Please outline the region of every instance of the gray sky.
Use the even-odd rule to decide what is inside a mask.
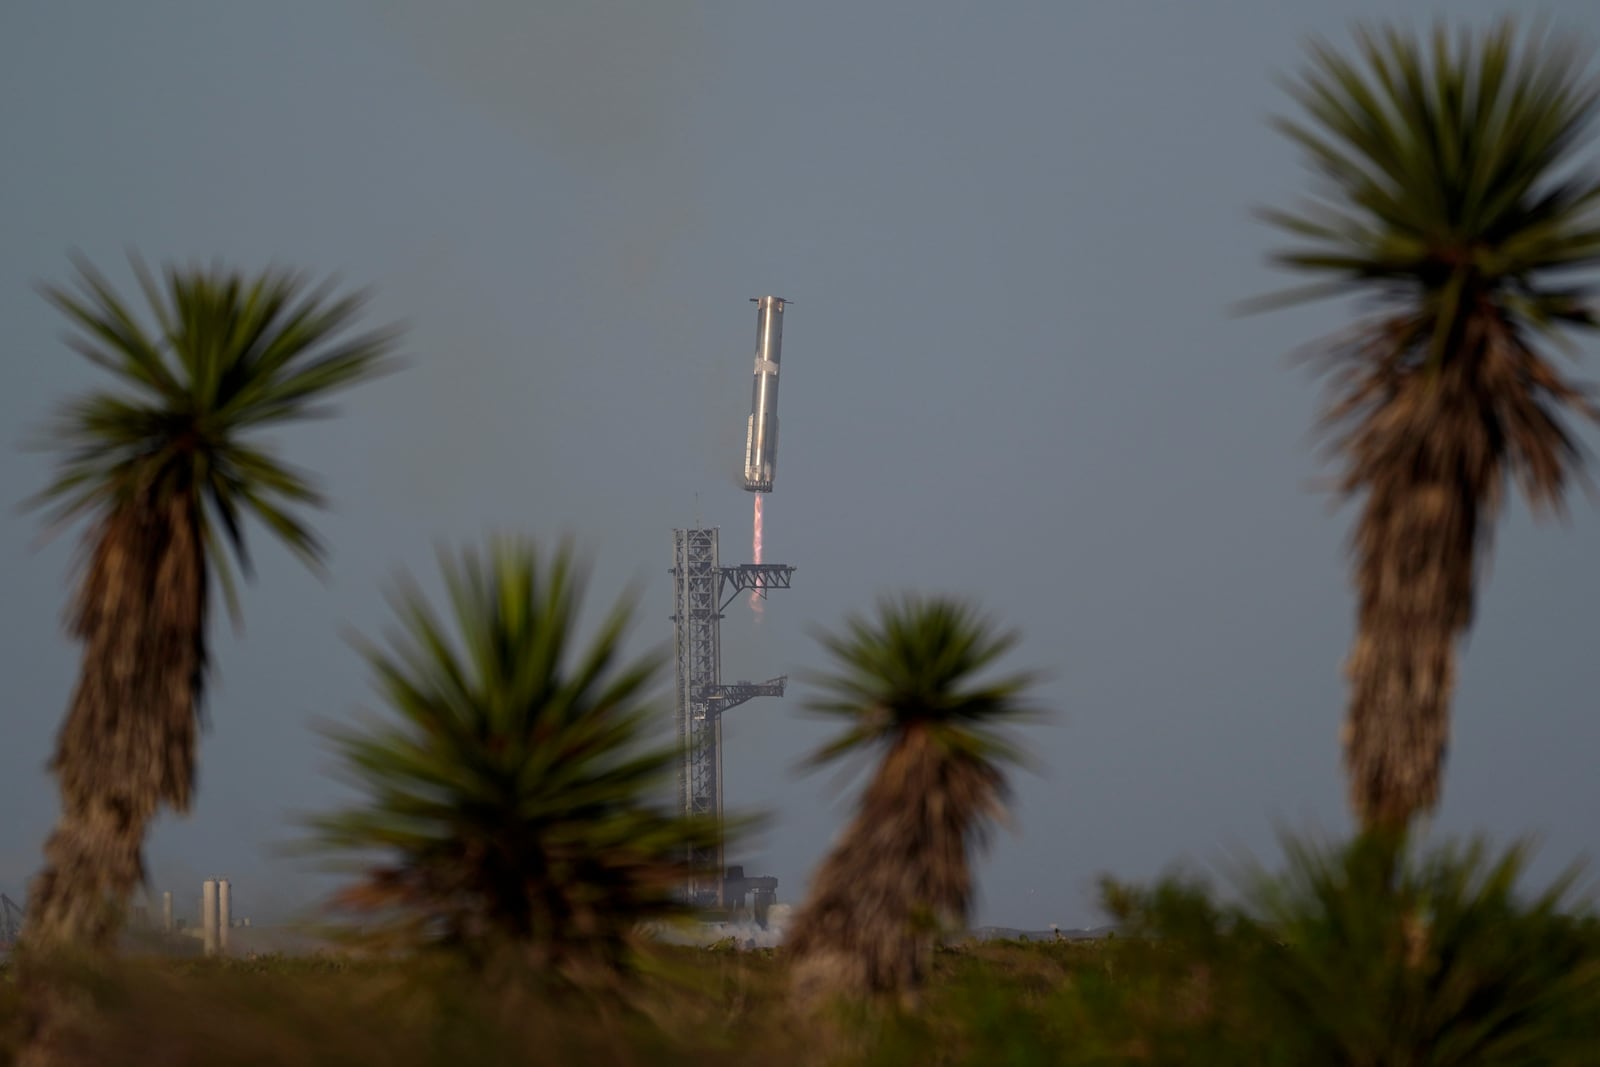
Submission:
[[[1336,742],[1351,608],[1342,547],[1350,516],[1313,491],[1315,386],[1284,354],[1341,321],[1334,306],[1238,320],[1227,306],[1275,286],[1252,205],[1289,199],[1305,182],[1295,156],[1264,124],[1304,36],[1391,9],[1485,14],[1507,5],[1346,0],[1129,0],[1042,4],[482,3],[281,3],[12,1],[0,16],[0,321],[6,323],[0,422],[13,442],[94,375],[59,343],[59,321],[30,285],[63,276],[73,246],[127,280],[122,254],[298,265],[376,287],[374,318],[408,319],[410,370],[348,397],[343,418],[294,433],[287,452],[322,472],[337,508],[319,523],[333,550],[331,581],[322,584],[262,539],[242,637],[221,633],[198,811],[160,824],[149,850],[157,886],[193,896],[202,875],[231,874],[242,912],[264,913],[304,898],[313,884],[270,850],[294,834],[285,817],[339,798],[310,722],[366,702],[365,676],[340,634],[381,624],[383,583],[398,565],[431,571],[433,545],[500,529],[579,536],[598,559],[597,595],[646,582],[639,646],[670,640],[670,530],[700,517],[722,527],[724,559],[746,558],[751,500],[735,480],[748,402],[755,294],[787,296],[781,471],[767,508],[768,557],[801,568],[756,629],[740,603],[724,623],[725,677],[762,677],[818,663],[808,632],[899,588],[967,592],[1026,636],[1018,662],[1048,668],[1059,723],[1031,735],[1044,773],[1018,779],[1017,828],[981,866],[979,921],[1031,926],[1096,922],[1095,876],[1149,877],[1180,857],[1209,861],[1236,844],[1271,855],[1274,825],[1345,827]],[[1505,523],[1462,675],[1441,827],[1543,835],[1545,872],[1593,847],[1600,678],[1600,515],[1580,498],[1569,526],[1535,529],[1519,507]],[[42,768],[77,665],[60,629],[71,540],[35,550],[33,517],[0,516],[0,668],[9,693],[0,778],[0,886],[16,894],[35,867],[56,803]],[[821,736],[794,692],[732,712],[725,731],[729,803],[779,812],[746,864],[778,878],[791,901],[845,816],[833,778],[796,779],[791,766]],[[0,450],[0,500],[18,501],[45,481],[44,458]],[[1583,34],[1600,28],[1592,0],[1536,4]]]

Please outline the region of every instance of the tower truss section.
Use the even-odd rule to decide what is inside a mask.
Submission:
[[[674,560],[671,572],[674,582],[675,674],[675,726],[682,753],[677,785],[679,809],[689,816],[713,817],[720,827],[724,818],[721,719],[723,712],[757,697],[782,697],[787,679],[781,676],[762,682],[740,681],[727,686],[721,683],[720,632],[721,610],[743,591],[789,588],[794,567],[780,564],[746,564],[723,567],[719,561],[718,527],[674,529]],[[690,857],[692,880],[687,890],[691,902],[702,905],[722,905],[727,868],[720,838],[716,848],[696,850]]]

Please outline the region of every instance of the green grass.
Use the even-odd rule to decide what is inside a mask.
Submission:
[[[655,946],[620,994],[594,995],[495,984],[434,956],[390,962],[335,955],[218,960],[130,955],[113,970],[79,981],[94,1001],[78,1036],[79,1061],[139,1067],[201,1065],[484,1067],[518,1064],[866,1065],[1156,1065],[1578,1067],[1594,1063],[1600,1044],[1600,919],[1567,878],[1539,893],[1520,892],[1526,849],[1493,850],[1478,841],[1401,855],[1365,844],[1321,845],[1288,840],[1284,872],[1245,875],[1228,902],[1201,879],[1173,877],[1145,887],[1108,884],[1104,902],[1124,933],[1102,941],[966,942],[936,951],[930,980],[914,1006],[843,1005],[830,1017],[797,1018],[786,1006],[785,959],[775,951]],[[0,1062],[19,1037],[16,987],[0,982]]]
[[[1265,1019],[1260,999],[1240,998],[1238,979],[1183,948],[1127,938],[1097,942],[995,942],[944,949],[937,953],[932,980],[915,1010],[844,1005],[833,1020],[801,1021],[786,1013],[782,959],[770,950],[664,948],[649,958],[642,981],[624,1003],[496,988],[444,964],[370,962],[328,957],[240,960],[132,959],[95,984],[96,1014],[78,1049],[82,1061],[135,1067],[221,1065],[508,1067],[513,1064],[638,1065],[689,1063],[704,1067],[872,1064],[886,1067],[1156,1064],[1304,1064],[1297,1021]],[[0,1028],[7,1062],[15,1040],[15,988],[6,982],[0,993]],[[1494,1063],[1583,1063],[1577,1059],[1492,1059]],[[1374,1063],[1432,1063],[1428,1056]],[[1357,1062],[1334,1055],[1316,1062]]]
[[[1080,1056],[1081,1033],[1096,999],[1107,994],[1117,952],[1104,944],[992,944],[941,950],[921,1011],[845,1008],[832,1025],[802,1025],[785,1014],[782,963],[774,951],[672,948],[651,955],[641,984],[624,1005],[492,988],[443,964],[366,962],[332,957],[265,957],[253,960],[130,959],[95,984],[96,1016],[92,1031],[81,1035],[84,1061],[129,1065],[354,1065],[488,1067],[503,1064],[647,1064],[692,1062],[706,1067],[827,1063],[936,1064],[1030,1064],[1116,1062]],[[0,999],[8,1057],[15,1038],[15,987],[7,982]]]
[[[664,948],[649,957],[640,986],[622,1004],[493,988],[446,965],[360,961],[335,957],[263,957],[255,960],[131,959],[94,983],[97,1016],[78,1049],[84,1062],[134,1067],[220,1065],[497,1067],[511,1064],[640,1065],[692,1063],[702,1067],[785,1067],[804,1064],[945,1065],[1069,1065],[1191,1062],[1177,1033],[1202,1029],[1175,1024],[1166,990],[1146,973],[1145,948],[1130,942],[993,942],[940,949],[931,980],[915,1011],[844,1004],[833,1020],[796,1021],[785,1009],[782,959],[772,950]],[[5,1062],[15,1042],[15,992],[8,982],[0,999]]]

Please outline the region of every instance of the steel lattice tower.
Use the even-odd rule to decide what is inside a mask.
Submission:
[[[782,697],[787,677],[725,685],[721,682],[720,622],[722,609],[742,592],[755,590],[764,597],[768,589],[789,588],[794,567],[781,564],[745,564],[722,568],[718,554],[718,528],[674,529],[674,606],[676,685],[676,726],[683,753],[678,783],[680,809],[688,815],[712,816],[721,824],[723,816],[721,717],[725,711],[759,696]],[[714,849],[700,850],[690,857],[693,876],[688,890],[691,903],[722,905],[726,868],[721,843]]]

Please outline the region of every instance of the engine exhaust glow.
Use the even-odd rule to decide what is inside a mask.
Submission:
[[[763,496],[758,494],[754,496],[752,555],[752,562],[757,563],[763,562]],[[750,603],[755,616],[759,619],[763,611],[763,600],[762,591],[758,589],[751,592]]]

